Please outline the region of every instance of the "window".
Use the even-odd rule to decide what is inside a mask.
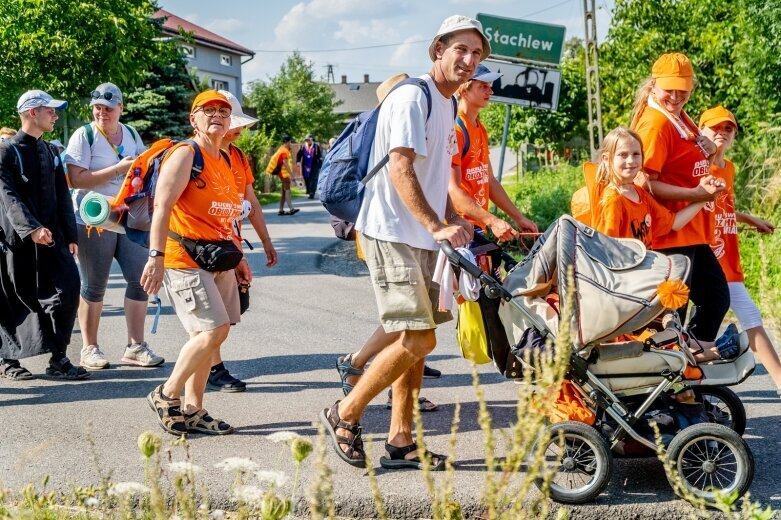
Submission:
[[[222,54],[220,56],[220,64],[224,66],[231,66],[232,62],[231,56]]]
[[[212,83],[212,88],[216,90],[228,90],[228,84],[226,81],[218,80],[212,80],[211,85]]]
[[[186,45],[182,44],[181,46],[180,44],[180,49],[183,55],[189,59],[192,59],[196,57],[196,51],[194,47],[189,45]]]

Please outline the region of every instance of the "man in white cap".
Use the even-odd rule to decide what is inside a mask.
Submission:
[[[490,97],[493,93],[492,84],[503,75],[493,72],[481,63],[476,69],[471,79],[460,86],[457,92],[459,99],[459,112],[456,122],[456,134],[459,152],[452,157],[452,162],[449,194],[457,211],[475,226],[475,232],[482,233],[489,227],[494,235],[501,241],[517,238],[520,234],[510,224],[488,211],[489,201],[493,203],[513,220],[521,231],[534,233],[538,231],[536,224],[524,216],[513,203],[498,180],[494,176],[490,160],[487,131],[479,119],[479,112],[490,104]]]
[[[437,306],[439,287],[431,281],[440,241],[447,240],[455,247],[465,246],[472,238],[472,226],[458,215],[447,196],[451,157],[457,152],[454,129],[455,107],[453,96],[459,86],[471,78],[478,64],[490,54],[490,45],[478,21],[459,15],[446,18],[428,48],[433,67],[420,85],[405,84],[388,93],[380,109],[369,168],[388,155],[390,160],[366,186],[363,202],[355,227],[368,266],[383,329],[385,347],[346,397],[321,412],[320,416],[338,456],[350,465],[363,468],[367,465],[361,437],[360,417],[368,403],[391,384],[393,397],[390,431],[380,463],[385,469],[424,468],[426,463],[419,458],[412,432],[413,395],[420,389],[425,357],[436,345],[435,329],[437,324],[452,319],[449,312],[440,312]],[[444,456],[431,454],[430,469],[444,470]]]
[[[17,135],[0,145],[0,274],[3,278],[0,291],[0,322],[2,341],[0,348],[0,376],[13,380],[31,379],[33,375],[19,364],[19,359],[46,353],[52,354],[45,374],[54,377],[69,379],[84,379],[90,375],[82,368],[74,366],[66,356],[76,316],[79,291],[79,276],[74,257],[77,252],[75,219],[66,180],[57,151],[41,137],[52,130],[58,117],[55,111],[66,107],[67,103],[39,90],[31,90],[22,95],[16,105],[23,125]]]
[[[244,128],[249,128],[259,120],[245,114],[239,101],[231,92],[219,89],[219,93],[226,97],[231,105],[230,127],[222,142],[222,147],[229,155],[231,167],[238,185],[243,196],[243,204],[249,204],[250,208],[247,217],[261,240],[267,260],[266,267],[273,267],[277,262],[277,254],[270,238],[260,204],[254,191],[254,176],[251,168],[251,164],[244,152],[232,144],[240,135]],[[218,349],[212,360],[212,365],[208,379],[208,384],[212,387],[221,391],[231,393],[246,391],[246,383],[233,376],[225,366]],[[244,293],[248,303],[248,292],[252,276],[252,271],[245,256],[236,269],[237,284]],[[241,243],[241,222],[237,221],[234,226],[236,232],[237,240]]]
[[[298,173],[304,178],[309,199],[314,199],[317,189],[319,173],[323,158],[322,150],[319,144],[315,142],[313,134],[308,133],[305,138],[304,143],[299,149],[296,155],[296,164],[298,169]]]

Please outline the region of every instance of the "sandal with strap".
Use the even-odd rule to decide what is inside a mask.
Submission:
[[[338,406],[341,401],[337,401],[329,408],[324,409],[319,413],[319,418],[330,438],[333,447],[339,457],[344,461],[352,466],[363,469],[366,468],[367,462],[362,440],[362,426],[358,423],[353,424],[343,421],[338,414]],[[337,428],[347,430],[352,434],[352,438],[348,438],[342,435],[336,433]],[[347,445],[346,451],[342,449],[342,445]]]
[[[167,397],[162,393],[163,385],[161,384],[148,394],[147,399],[149,406],[156,413],[160,425],[165,431],[174,435],[182,435],[187,433],[187,429],[181,409],[181,400]]]
[[[420,412],[435,412],[439,406],[421,395],[418,399],[418,403]],[[388,395],[388,400],[386,404],[386,409],[392,409],[392,390],[389,390]]]
[[[383,468],[388,469],[417,469],[421,470],[425,468],[425,463],[417,456],[411,459],[405,458],[407,454],[417,451],[417,444],[413,443],[407,446],[401,447],[393,446],[386,442],[385,444],[386,456],[380,457],[380,463]],[[432,471],[442,471],[445,467],[445,457],[441,455],[426,451],[431,464],[428,468]]]
[[[347,378],[350,376],[362,376],[365,370],[354,367],[351,362],[353,353],[351,353],[341,358],[337,358],[336,367],[339,374],[344,395],[347,396],[354,387],[354,385],[347,382]]]
[[[34,378],[33,374],[28,370],[20,365],[18,361],[13,362],[4,362],[0,364],[0,378],[5,378],[14,381],[21,381],[30,380]]]
[[[211,368],[208,378],[208,384],[222,392],[231,393],[243,392],[246,391],[246,382],[240,380],[231,375],[223,363],[221,363]]]
[[[184,415],[184,422],[187,432],[194,433],[201,433],[213,435],[226,435],[234,432],[234,428],[226,422],[212,418],[204,408],[194,413]]]
[[[66,356],[61,359],[59,360],[50,359],[49,364],[46,369],[45,372],[47,376],[71,380],[81,380],[89,378],[92,375],[81,366],[74,366]]]

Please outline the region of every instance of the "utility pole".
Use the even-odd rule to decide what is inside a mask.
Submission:
[[[587,92],[588,94],[587,107],[589,122],[589,134],[591,154],[591,161],[597,162],[599,151],[603,138],[603,133],[599,79],[598,54],[598,46],[596,26],[596,15],[595,0],[583,0],[585,28],[585,59]]]
[[[326,65],[327,71],[327,82],[331,83],[335,83],[335,78],[334,74],[333,65],[332,64],[328,64]]]

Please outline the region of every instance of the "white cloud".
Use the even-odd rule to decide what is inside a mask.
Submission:
[[[397,28],[399,24],[384,20],[378,20],[374,19],[369,21],[355,20],[344,20],[338,22],[339,28],[334,34],[335,38],[343,40],[348,44],[357,46],[371,44],[371,42],[394,42],[399,41],[400,37]]]
[[[421,35],[415,35],[404,40],[404,44],[396,48],[392,54],[389,62],[391,66],[404,68],[405,67],[414,66],[424,68],[428,66],[429,62],[427,55],[427,51],[428,45],[424,43],[412,43],[425,38]]]

